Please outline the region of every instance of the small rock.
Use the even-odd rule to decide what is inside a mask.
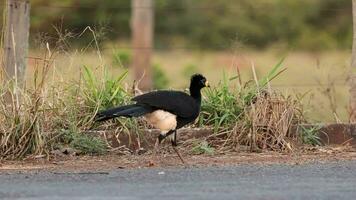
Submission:
[[[139,148],[141,149],[138,149],[136,153],[139,155],[141,155],[147,152],[148,151],[143,148]]]
[[[76,155],[80,154],[80,152],[72,148],[67,147],[62,149],[61,148],[61,152],[66,155],[76,156]]]
[[[57,156],[65,156],[64,152],[63,154],[62,151],[58,150],[54,150],[50,152],[52,153],[50,154]]]

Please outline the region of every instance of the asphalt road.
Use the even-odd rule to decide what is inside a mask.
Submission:
[[[88,174],[40,172],[18,173],[8,173],[0,172],[0,199],[122,199],[126,200],[145,199],[165,200],[170,199],[259,199],[263,200],[288,199],[348,199],[356,199],[356,161],[339,161],[339,162],[323,164],[319,163],[300,165],[243,165],[232,167],[173,169],[154,169],[118,170],[100,174]]]

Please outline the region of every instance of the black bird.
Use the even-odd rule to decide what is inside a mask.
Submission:
[[[204,76],[200,74],[196,74],[191,77],[190,88],[190,96],[186,93],[179,91],[161,90],[163,91],[155,91],[134,97],[132,101],[136,102],[135,104],[122,106],[113,108],[99,112],[96,116],[96,121],[103,121],[117,117],[138,117],[143,116],[153,126],[161,131],[160,135],[158,137],[158,144],[162,143],[162,140],[169,136],[173,148],[176,152],[183,163],[184,162],[180,154],[175,147],[177,146],[177,129],[178,129],[194,121],[199,115],[201,104],[201,89],[209,86],[208,82]]]

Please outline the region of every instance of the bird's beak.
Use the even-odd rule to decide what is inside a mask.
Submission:
[[[208,81],[205,82],[205,87],[210,87],[210,85]]]

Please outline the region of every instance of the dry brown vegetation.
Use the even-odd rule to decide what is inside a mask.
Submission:
[[[1,86],[0,131],[0,154],[2,159],[11,159],[22,158],[28,155],[50,155],[53,150],[69,147],[73,148],[84,154],[102,154],[111,148],[108,141],[85,134],[91,130],[108,130],[114,128],[117,135],[126,134],[129,138],[134,135],[144,139],[141,130],[149,126],[139,120],[125,119],[119,119],[102,124],[97,124],[92,121],[97,110],[128,103],[134,92],[124,81],[127,75],[127,70],[115,77],[111,75],[104,61],[97,66],[90,66],[82,65],[79,71],[79,78],[73,79],[63,79],[58,72],[56,62],[56,55],[61,48],[50,50],[48,43],[43,50],[43,56],[36,59],[32,77],[21,87],[15,79]],[[201,115],[195,126],[214,129],[213,133],[203,140],[186,145],[194,153],[214,153],[214,151],[238,151],[241,146],[246,146],[252,151],[267,150],[282,151],[294,151],[296,137],[288,134],[291,127],[305,121],[301,104],[297,99],[291,96],[284,97],[281,93],[271,90],[270,81],[276,77],[281,76],[283,59],[269,71],[266,76],[258,79],[254,67],[252,69],[255,80],[243,84],[240,73],[233,77],[225,75],[219,84],[212,88],[205,91],[204,96]],[[98,59],[102,60],[101,53],[96,45]]]
[[[49,81],[53,65],[53,55],[46,54],[47,59],[40,61],[44,65],[36,67],[33,86],[22,89],[14,84],[9,84],[3,88],[2,96],[1,119],[1,152],[2,158],[9,159],[20,158],[30,154],[40,155],[49,154],[53,150],[65,146],[70,146],[84,153],[104,153],[109,143],[82,133],[89,130],[107,130],[116,127],[116,134],[135,134],[143,138],[139,130],[148,127],[139,121],[128,119],[121,119],[98,125],[93,122],[94,115],[100,109],[127,103],[132,95],[129,88],[123,83],[126,73],[115,80],[105,72],[98,75],[87,67],[83,67],[82,80],[78,82],[64,82],[54,85]],[[267,89],[269,80],[280,74],[281,61],[270,74],[253,84],[250,83],[236,91],[230,84],[233,80],[228,80],[212,89],[205,92],[203,101],[202,114],[196,126],[215,129],[214,133],[206,138],[207,143],[206,149],[199,143],[188,147],[196,150],[202,148],[199,153],[207,153],[211,147],[221,151],[233,151],[238,149],[240,145],[248,146],[254,151],[260,149],[283,151],[293,151],[292,137],[288,134],[291,126],[296,125],[303,120],[302,115],[301,105],[291,97],[286,98],[279,94]],[[258,83],[263,84],[257,88]]]
[[[252,104],[244,109],[244,114],[243,118],[235,123],[229,131],[225,131],[209,137],[210,141],[221,150],[226,151],[233,150],[238,151],[242,145],[248,148],[252,151],[270,150],[288,152],[295,150],[296,146],[300,141],[297,136],[291,133],[292,127],[304,122],[303,112],[300,103],[291,97],[283,97],[281,94],[273,92],[265,92],[262,94],[258,94]]]

